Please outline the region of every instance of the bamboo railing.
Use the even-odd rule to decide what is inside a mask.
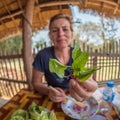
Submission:
[[[120,41],[112,43],[107,43],[102,46],[100,46],[96,48],[92,46],[79,42],[80,46],[83,51],[87,51],[89,54],[90,55],[89,60],[87,64],[88,67],[96,66],[101,68],[100,70],[96,71],[93,75],[94,80],[95,80],[98,82],[99,86],[103,86],[108,80],[114,80],[116,84],[120,83]],[[25,72],[23,61],[23,55],[20,53],[16,51],[17,52],[13,52],[10,54],[0,53],[0,93],[5,96],[10,97],[14,96],[20,89],[29,87],[28,86],[27,79]],[[33,49],[33,58],[39,50],[45,48],[43,47],[47,47],[45,43],[38,48],[37,49]],[[75,40],[73,44],[73,47],[76,42]],[[13,53],[15,54],[12,54]]]

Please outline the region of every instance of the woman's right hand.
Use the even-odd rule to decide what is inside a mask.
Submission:
[[[65,94],[64,90],[58,87],[51,87],[50,85],[49,90],[48,96],[50,99],[51,100],[54,102],[60,102],[64,100],[66,95]]]
[[[91,78],[89,78],[89,79],[83,82],[79,82],[79,80],[73,79],[70,80],[70,92],[71,96],[75,98],[76,100],[81,101],[86,98],[87,98],[91,97],[93,93],[94,93],[98,86],[96,81],[95,81]]]

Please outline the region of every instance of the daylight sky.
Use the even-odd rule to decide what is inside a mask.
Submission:
[[[85,13],[87,14],[80,12],[80,10],[78,6],[70,6],[72,13],[73,17],[74,15],[73,20],[77,19],[77,18],[82,20],[82,24],[83,23],[91,21],[93,22],[93,21],[97,23],[98,23],[100,19],[99,16],[92,15]]]
[[[81,12],[78,6],[70,6],[72,12],[72,16],[75,16],[73,18],[74,22],[78,17],[79,20],[80,18],[82,23],[91,22],[98,24],[100,24],[100,19],[101,19],[99,15],[97,13],[93,14],[90,14]],[[116,32],[116,36],[119,36],[120,39],[120,21],[116,21],[116,23],[115,24],[118,29]],[[102,44],[104,42],[99,39],[100,40],[96,40],[99,38],[96,39],[91,39],[90,42],[91,43],[98,45],[98,44]]]

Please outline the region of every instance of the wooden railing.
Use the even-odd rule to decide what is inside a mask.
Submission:
[[[96,66],[102,68],[93,74],[93,78],[97,81],[100,86],[103,86],[106,81],[110,80],[114,80],[117,84],[120,80],[120,43],[118,42],[113,43],[115,44],[107,44],[109,43],[103,45],[102,48],[97,48],[97,49],[91,46],[89,46],[84,43],[79,43],[83,51],[87,51],[89,54],[90,55],[89,60],[87,64],[88,67]],[[24,69],[23,59],[23,55],[20,53],[14,52],[14,54],[9,55],[3,54],[5,53],[0,53],[0,93],[5,96],[10,97],[14,96],[20,89],[28,87],[27,80]],[[37,51],[46,47],[46,44],[43,44]],[[34,49],[33,52],[33,58],[37,53]],[[76,42],[75,40],[73,45],[73,47]]]
[[[0,91],[2,94],[2,95],[6,96],[11,97],[17,93],[21,88],[26,88],[28,86],[27,83],[26,76],[24,71],[23,58],[21,54],[18,54],[17,52],[12,55],[5,55],[5,54],[1,56],[0,57]]]

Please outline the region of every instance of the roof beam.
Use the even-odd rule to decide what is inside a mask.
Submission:
[[[104,2],[101,2],[101,12],[103,15],[104,6]]]
[[[61,14],[63,12],[62,7],[62,5],[59,5],[59,10]],[[60,1],[61,0],[59,0],[59,1]]]
[[[41,11],[41,8],[40,7],[38,8],[40,12],[38,14],[38,18],[40,22],[39,23],[40,26],[42,26],[43,21],[42,17],[41,13],[42,15]],[[37,7],[39,5],[39,1],[37,0],[35,0]]]
[[[22,10],[18,11],[14,13],[13,13],[10,15],[6,15],[0,18],[0,21],[13,17],[23,13],[24,11],[25,10]]]
[[[9,14],[10,18],[11,17],[15,27],[16,27],[16,30],[19,31],[19,30],[14,20],[15,20],[13,16],[11,16],[11,14],[10,9],[9,11],[7,4],[6,6],[6,1],[4,0],[2,2],[5,7],[5,8]]]
[[[10,15],[11,13],[6,4],[6,1],[3,0],[2,2],[5,8]]]
[[[66,1],[59,1],[57,2],[42,3],[37,6],[38,7],[48,7],[55,6],[59,5],[57,6],[62,5],[68,5],[66,4],[70,5],[68,4],[75,5],[79,5],[79,1],[68,1],[70,2]]]
[[[22,11],[23,8],[21,4],[20,0],[17,0],[18,5]]]
[[[112,1],[106,0],[90,0],[90,2],[97,2],[95,1],[99,2],[103,2],[111,5],[115,5],[115,6],[119,4],[117,3]],[[117,0],[119,1],[120,1],[120,0]]]
[[[41,27],[43,22],[42,19],[43,21],[41,13],[41,9],[39,8],[40,9],[40,13],[37,13],[40,15],[38,15],[40,22],[39,23]]]
[[[101,6],[100,5],[99,3],[94,3],[90,1],[91,2],[88,2],[89,7],[91,5],[97,6]],[[104,8],[106,8],[115,9],[113,7],[108,5],[103,2],[100,3],[104,3]],[[115,7],[119,6],[117,5],[119,4],[115,4]]]

